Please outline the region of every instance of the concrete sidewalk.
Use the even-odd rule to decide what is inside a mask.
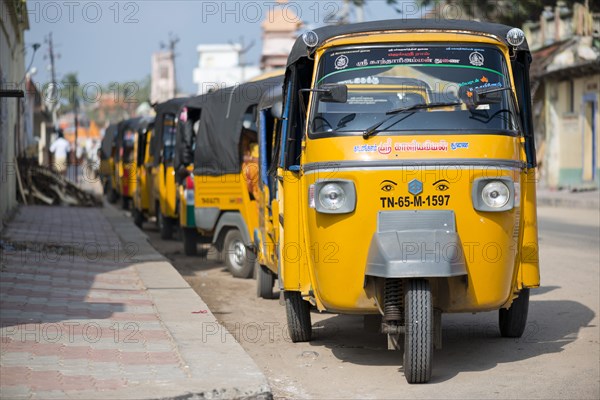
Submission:
[[[0,399],[138,399],[271,398],[270,389],[262,372],[236,341],[216,320],[206,305],[167,261],[150,246],[145,235],[127,218],[110,206],[105,209],[22,206],[2,234],[0,285]]]
[[[588,209],[600,210],[600,191],[596,190],[573,192],[566,190],[553,190],[542,188],[537,188],[537,200],[538,206],[545,206],[571,208]]]

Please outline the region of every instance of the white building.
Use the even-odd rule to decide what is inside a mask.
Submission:
[[[260,70],[258,66],[244,65],[239,58],[242,51],[242,46],[238,44],[207,44],[205,45],[199,45],[197,49],[199,56],[198,66],[194,70],[193,75],[194,83],[198,85],[197,94],[204,94],[212,90],[218,89],[245,82],[260,74]]]

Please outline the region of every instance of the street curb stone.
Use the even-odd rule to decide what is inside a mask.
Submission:
[[[177,382],[179,393],[174,395],[171,383],[165,382],[165,391],[158,390],[149,398],[156,399],[194,400],[205,399],[272,399],[272,394],[267,379],[257,365],[228,331],[219,323],[202,299],[187,283],[165,257],[156,251],[150,244],[147,236],[120,212],[111,205],[105,204],[103,213],[124,244],[135,244],[136,252],[132,260],[144,287],[152,300],[159,318],[165,329],[169,331],[185,364],[184,369],[188,370],[188,378]]]

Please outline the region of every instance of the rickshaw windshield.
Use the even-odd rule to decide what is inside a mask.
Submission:
[[[163,158],[165,162],[172,161],[174,157],[175,147],[175,140],[176,128],[175,115],[171,114],[166,114],[164,118],[163,127]]]
[[[348,89],[347,101],[343,103],[321,101],[323,93],[315,93],[310,120],[309,132],[312,138],[358,134],[389,118],[378,130],[391,134],[444,132],[479,133],[502,132],[510,134],[517,134],[518,129],[516,112],[510,89],[510,82],[507,65],[500,50],[494,46],[477,44],[415,44],[409,45],[390,45],[371,47],[334,48],[324,53],[319,64],[316,88],[321,88],[326,84],[345,84]],[[474,103],[475,92],[496,90],[494,101]],[[414,107],[390,118],[389,111]],[[446,107],[440,105],[429,107],[435,103],[448,103]]]

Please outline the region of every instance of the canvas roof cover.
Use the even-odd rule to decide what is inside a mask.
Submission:
[[[242,131],[243,116],[248,108],[259,103],[263,95],[267,90],[282,86],[283,75],[271,78],[242,84],[237,86],[225,88],[209,94],[202,98],[195,106],[201,106],[202,110],[199,131],[196,140],[196,145],[194,161],[195,173],[202,175],[210,175],[214,176],[235,173],[239,173],[241,166],[239,144]]]

